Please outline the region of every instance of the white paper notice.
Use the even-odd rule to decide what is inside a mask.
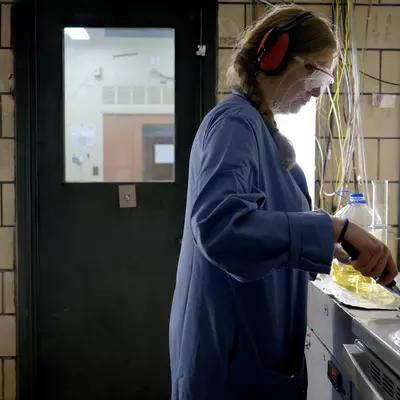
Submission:
[[[86,147],[93,147],[96,143],[96,132],[94,124],[81,123],[77,123],[70,126],[70,134],[74,143],[81,146]]]
[[[155,147],[155,154],[154,158],[156,164],[170,164],[174,163],[174,145],[170,144],[156,144]]]

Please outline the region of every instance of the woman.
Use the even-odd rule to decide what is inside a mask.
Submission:
[[[170,322],[170,348],[173,400],[209,400],[306,399],[306,381],[304,359],[307,289],[310,273],[329,273],[335,242],[344,238],[361,252],[355,267],[367,275],[381,277],[382,284],[391,281],[397,270],[387,248],[367,233],[356,226],[334,218],[321,211],[312,212],[304,175],[295,162],[294,152],[288,141],[277,130],[274,120],[274,112],[297,112],[311,97],[319,95],[323,85],[331,83],[331,73],[336,47],[334,35],[324,20],[296,6],[278,6],[267,14],[245,33],[234,54],[228,74],[234,92],[206,116],[196,136],[191,153],[185,227]]]

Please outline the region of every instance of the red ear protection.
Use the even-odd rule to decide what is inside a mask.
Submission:
[[[272,75],[281,72],[287,65],[291,57],[290,44],[290,30],[302,22],[314,16],[310,12],[305,12],[300,14],[285,24],[275,27],[266,32],[261,41],[257,53],[257,58],[256,63],[258,68],[265,73]]]
[[[271,36],[275,36],[273,31],[269,30],[265,35],[260,45],[257,53],[261,55],[257,59],[258,65],[261,70],[268,73],[272,73],[278,69],[283,63],[285,56],[288,52],[289,42],[289,34],[285,32],[281,34],[276,38],[269,37]],[[266,46],[267,44],[273,42],[272,46]]]

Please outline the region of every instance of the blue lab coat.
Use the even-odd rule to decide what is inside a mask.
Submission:
[[[305,385],[304,351],[306,324],[307,285],[311,273],[329,273],[333,250],[333,233],[330,217],[323,212],[312,212],[304,174],[297,164],[290,172],[283,169],[274,139],[275,129],[266,125],[260,114],[242,93],[234,91],[228,98],[210,111],[201,124],[194,141],[190,158],[188,190],[184,232],[170,319],[170,354],[172,386],[172,400],[295,400],[304,398]]]

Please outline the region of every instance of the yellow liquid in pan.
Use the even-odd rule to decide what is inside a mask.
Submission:
[[[396,301],[396,296],[395,296],[378,284],[372,278],[363,276],[360,272],[354,269],[351,265],[340,263],[335,260],[332,262],[331,275],[336,283],[361,297],[382,305],[388,305]]]

